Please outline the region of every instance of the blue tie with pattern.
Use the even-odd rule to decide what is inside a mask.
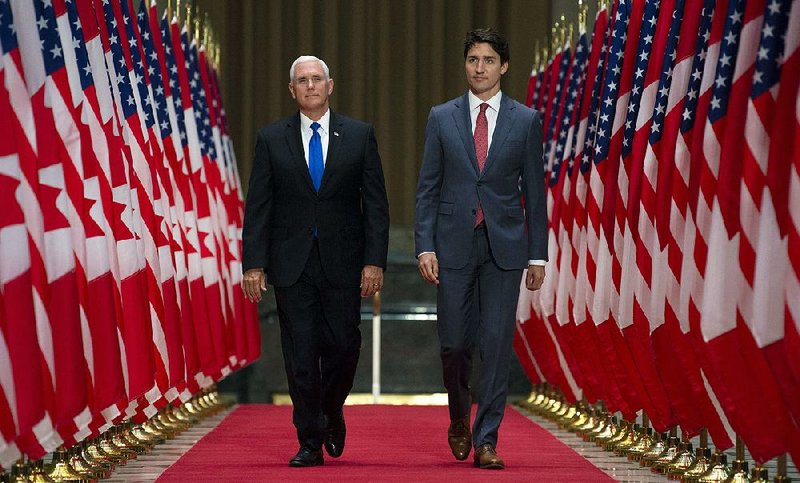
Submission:
[[[316,191],[319,191],[323,175],[324,167],[322,147],[321,137],[319,132],[320,124],[314,121],[311,125],[313,133],[309,143],[308,155],[309,157],[309,173]]]

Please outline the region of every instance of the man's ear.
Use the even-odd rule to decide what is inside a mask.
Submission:
[[[502,76],[503,75],[507,72],[509,67],[509,63],[508,62],[504,62],[506,63],[502,64],[500,72]]]
[[[292,83],[288,83],[288,88],[293,99],[296,99],[296,96],[294,91],[294,87]]]

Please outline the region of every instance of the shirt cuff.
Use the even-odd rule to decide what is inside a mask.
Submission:
[[[419,256],[420,257],[425,254],[434,254],[435,256],[435,252],[422,252],[418,254],[417,257],[419,260]]]
[[[546,261],[544,260],[533,259],[528,261],[528,265],[543,266],[547,265],[546,264]]]

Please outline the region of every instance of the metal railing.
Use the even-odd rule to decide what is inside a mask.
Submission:
[[[380,291],[373,296],[372,313],[362,310],[361,320],[366,321],[371,317],[373,326],[372,329],[372,390],[373,404],[378,404],[380,400],[381,390],[381,323],[384,316],[387,320],[406,321],[412,320],[419,321],[436,321],[436,315],[435,306],[404,304],[398,304],[392,307],[392,310],[384,315],[382,311],[382,304]]]

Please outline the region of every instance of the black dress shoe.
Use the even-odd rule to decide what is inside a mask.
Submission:
[[[289,467],[306,467],[323,465],[324,461],[322,451],[321,449],[317,450],[312,450],[303,446],[289,462]]]
[[[338,458],[343,452],[345,444],[346,426],[342,411],[339,414],[331,416],[326,416],[326,433],[324,443],[326,451],[330,456]]]

